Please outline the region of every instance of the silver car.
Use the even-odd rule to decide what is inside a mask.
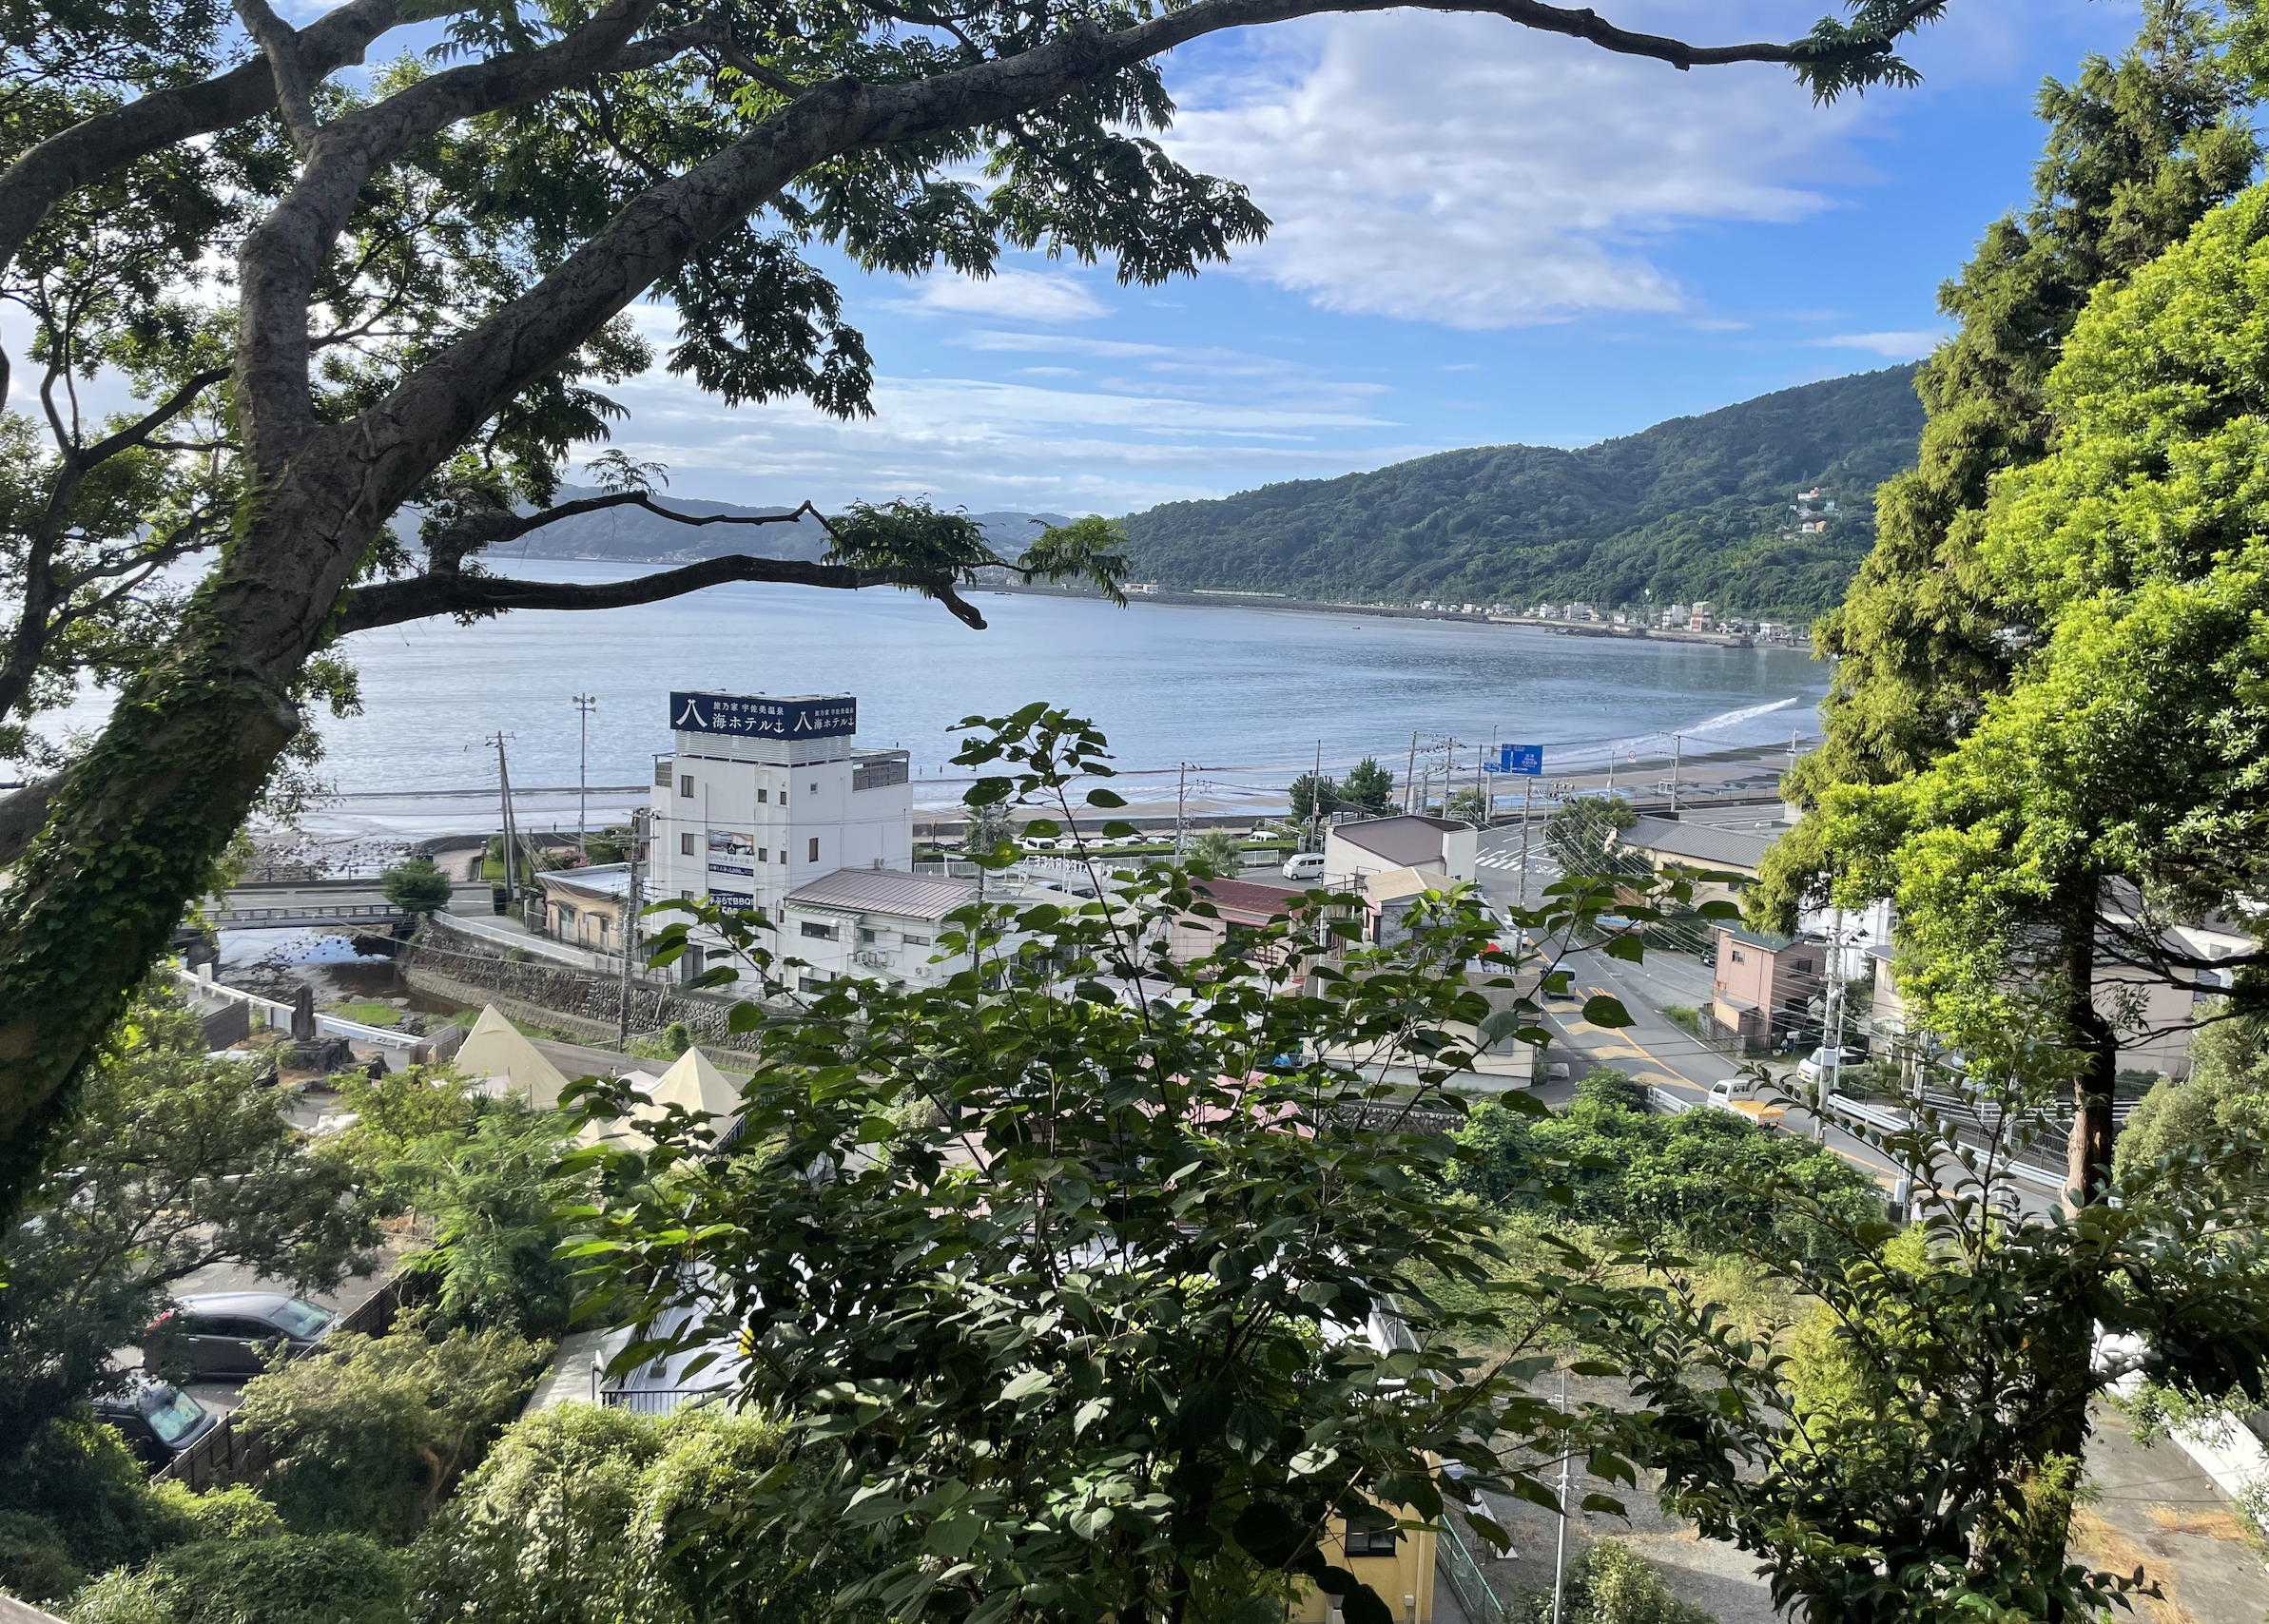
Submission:
[[[144,1339],[145,1369],[153,1374],[184,1363],[194,1377],[247,1377],[260,1374],[275,1359],[303,1352],[317,1345],[338,1318],[329,1309],[275,1292],[236,1292],[185,1296],[154,1322]]]

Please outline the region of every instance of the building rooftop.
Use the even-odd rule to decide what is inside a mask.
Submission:
[[[1198,895],[1213,902],[1222,917],[1258,924],[1290,911],[1291,904],[1304,894],[1299,888],[1269,882],[1219,879],[1197,883],[1192,888]]]
[[[1795,937],[1775,933],[1755,931],[1744,925],[1720,923],[1716,926],[1720,934],[1731,940],[1776,953],[1796,945],[1807,943],[1820,945],[1815,938]]]
[[[1727,829],[1658,817],[1641,817],[1615,837],[1616,844],[1693,865],[1755,874],[1774,837],[1754,831]]]
[[[1470,830],[1471,824],[1424,815],[1402,815],[1331,826],[1329,837],[1346,841],[1398,865],[1408,866],[1425,861],[1443,861],[1445,833]]]
[[[574,869],[538,871],[536,878],[548,888],[562,889],[617,900],[627,895],[630,880],[628,865],[624,863],[591,865]]]
[[[921,877],[883,869],[841,869],[788,893],[785,901],[794,906],[855,913],[867,912],[935,921],[976,900],[979,889],[973,881]]]

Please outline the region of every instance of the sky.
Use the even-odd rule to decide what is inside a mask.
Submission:
[[[1199,41],[1162,64],[1179,116],[1160,140],[1184,164],[1246,184],[1273,228],[1225,264],[1156,286],[1120,286],[1114,268],[1010,254],[993,278],[871,276],[821,249],[876,363],[872,416],[840,422],[794,401],[730,408],[659,367],[611,391],[630,410],[612,445],[667,468],[671,494],[764,505],[920,497],[970,510],[1112,514],[1290,479],[1345,474],[1454,447],[1512,442],[1579,446],[1778,389],[1919,358],[1943,332],[1934,296],[1994,216],[2024,202],[2043,133],[2030,109],[2041,79],[2125,46],[2139,21],[2136,0],[1958,0],[1906,50],[1925,83],[1816,106],[1784,69],[1752,65],[1682,72],[1489,18],[1408,10],[1318,19]],[[1704,43],[1798,37],[1832,0],[1599,0],[1612,22]],[[630,314],[666,357],[675,312],[645,302]],[[284,0],[294,22],[324,10],[323,0]],[[22,368],[13,407],[38,411]]]
[[[2043,75],[2068,76],[2086,51],[2118,52],[2136,29],[2137,7],[2120,0],[1958,0],[1908,51],[1925,84],[1816,107],[1783,69],[1756,66],[1681,72],[1486,18],[1407,11],[1312,20],[1186,47],[1164,65],[1180,113],[1163,144],[1183,163],[1245,183],[1274,228],[1228,265],[1154,287],[1119,286],[1113,268],[1011,255],[990,280],[870,276],[824,257],[876,360],[875,415],[844,423],[786,402],[729,411],[659,371],[620,392],[634,413],[616,443],[669,467],[675,493],[758,504],[921,496],[971,509],[1115,513],[1284,480],[1371,469],[1440,449],[1500,442],[1581,445],[1777,389],[1919,358],[1943,331],[1934,295],[1993,217],[2025,200],[2042,131],[2030,108]],[[1817,16],[1822,0],[1623,0],[1599,9],[1621,26],[1713,41],[1794,38]],[[635,314],[650,337],[667,343],[674,315],[649,304]]]

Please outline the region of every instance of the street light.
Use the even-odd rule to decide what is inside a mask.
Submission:
[[[572,702],[579,714],[580,740],[579,751],[578,822],[578,850],[588,860],[587,841],[588,764],[588,725],[590,714],[596,709],[597,701],[594,695],[579,694],[572,697]]]

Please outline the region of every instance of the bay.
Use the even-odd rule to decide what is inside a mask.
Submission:
[[[555,789],[578,782],[578,692],[596,698],[589,734],[589,783],[627,787],[650,783],[653,755],[670,748],[667,697],[674,688],[755,693],[849,692],[859,697],[862,743],[908,748],[921,803],[952,802],[968,771],[950,767],[955,722],[1043,700],[1091,719],[1111,738],[1133,801],[1172,801],[1184,762],[1195,793],[1233,802],[1274,796],[1321,751],[1328,773],[1373,753],[1402,779],[1413,732],[1454,735],[1468,764],[1472,744],[1493,741],[1544,744],[1546,775],[1668,760],[1672,733],[1687,734],[1686,753],[1813,738],[1828,669],[1802,651],[1555,635],[1542,628],[1141,603],[1120,610],[1097,601],[975,591],[991,629],[974,632],[919,595],[887,590],[857,594],[739,584],[657,604],[589,613],[520,612],[468,626],[435,621],[356,635],[341,649],[361,676],[362,714],[323,721],[327,775],[350,798],[495,786],[494,734],[505,733],[514,788]],[[651,567],[579,561],[514,560],[511,574],[580,583],[621,580]]]

